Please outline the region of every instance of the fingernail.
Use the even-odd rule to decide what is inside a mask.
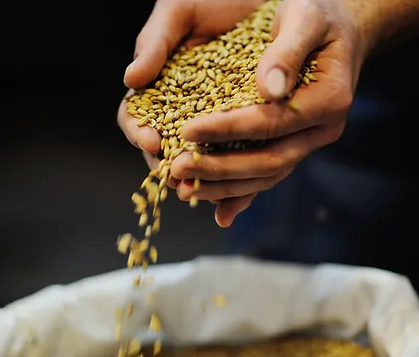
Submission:
[[[131,64],[130,63],[126,69],[124,76],[124,84],[126,84],[127,75],[128,76],[129,76],[131,72],[132,72],[135,66],[135,61],[136,63],[135,59]]]
[[[268,91],[271,96],[276,99],[280,99],[285,96],[286,84],[286,77],[283,71],[278,68],[274,68],[270,70],[265,79],[265,84]]]

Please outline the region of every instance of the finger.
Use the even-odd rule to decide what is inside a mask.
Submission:
[[[275,101],[283,98],[291,92],[295,85],[298,73],[308,55],[319,46],[324,45],[325,40],[328,29],[328,22],[321,9],[314,2],[308,1],[289,1],[280,6],[277,16],[278,25],[273,27],[278,33],[274,41],[266,50],[259,63],[257,70],[257,85],[259,93],[265,98],[270,101]]]
[[[181,181],[179,180],[177,180],[172,177],[171,177],[167,183],[167,185],[171,188],[176,190]]]
[[[217,223],[220,227],[225,228],[230,227],[237,215],[247,209],[250,205],[253,200],[256,196],[256,194],[252,194],[250,195],[241,197],[233,198],[226,199],[221,201],[217,206],[215,213],[215,219]]]
[[[177,194],[180,200],[185,201],[189,201],[192,196],[196,196],[199,200],[218,201],[228,198],[240,197],[262,191],[268,190],[272,188],[281,180],[290,174],[291,169],[274,177],[238,180],[216,181],[202,181],[199,189],[195,191],[193,180],[182,180],[177,188]]]
[[[147,164],[150,169],[150,170],[154,170],[158,168],[160,160],[148,153],[144,151],[143,152],[143,156]]]
[[[135,58],[133,62],[127,67],[124,80],[125,85],[130,88],[140,88],[155,79],[163,67],[169,54],[189,31],[192,26],[193,8],[193,1],[158,0],[150,17],[138,36],[136,41]]]
[[[118,115],[117,120],[120,127],[129,141],[135,146],[145,151],[155,154],[159,152],[160,148],[160,136],[156,130],[146,126],[139,127],[137,124],[139,120],[135,118],[127,113],[126,106],[126,100],[124,99],[121,103],[118,111]]]
[[[304,107],[297,111],[291,108],[288,103],[270,103],[272,104],[255,105],[243,108],[236,109],[226,112],[217,112],[207,115],[198,116],[193,120],[188,121],[182,128],[182,135],[186,140],[194,142],[212,143],[225,142],[237,140],[267,140],[290,134],[307,128],[312,125],[313,112],[313,108],[303,103]],[[298,96],[294,99],[298,102]]]
[[[319,147],[333,141],[329,136],[329,132],[319,127],[314,127],[298,133],[279,139],[271,141],[266,147],[258,149],[233,152],[229,152],[221,154],[210,154],[202,155],[198,163],[194,161],[191,154],[185,153],[176,158],[172,164],[172,174],[177,180],[192,179],[199,176],[202,180],[212,181],[233,180],[259,178],[265,178],[279,175],[283,172],[293,167],[310,153]]]
[[[292,107],[289,102],[285,102],[257,105],[236,109],[226,112],[217,112],[207,115],[198,116],[193,120],[186,122],[182,129],[183,139],[194,142],[213,143],[246,140],[269,140],[289,135],[307,129],[316,125],[330,125],[344,117],[352,101],[352,92],[351,79],[344,64],[329,57],[329,51],[336,51],[332,46],[322,55],[321,72],[315,73],[319,82],[311,82],[308,86],[301,87],[292,97]]]

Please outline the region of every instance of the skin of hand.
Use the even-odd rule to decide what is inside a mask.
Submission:
[[[418,7],[414,0],[368,0],[284,0],[278,10],[273,31],[274,39],[262,58],[257,69],[257,84],[259,93],[272,103],[202,116],[189,122],[183,127],[182,134],[186,140],[198,142],[217,142],[246,139],[264,139],[270,141],[265,148],[240,152],[204,156],[196,164],[189,153],[181,154],[172,164],[172,187],[176,187],[179,198],[187,201],[193,193],[200,199],[217,202],[216,219],[222,228],[231,225],[236,215],[248,207],[258,192],[269,189],[288,176],[297,164],[315,150],[339,139],[343,132],[362,64],[380,39],[380,34],[386,33],[385,26],[398,24],[391,9],[402,3],[409,3],[416,12],[416,22]],[[131,88],[139,88],[154,78],[162,67],[168,55],[177,43],[186,36],[189,43],[201,42],[215,35],[231,29],[236,22],[252,12],[262,1],[238,1],[158,0],[152,16],[137,39],[136,60],[126,69],[125,84]],[[135,121],[120,112],[119,123],[131,142],[151,153],[159,150],[159,135],[150,128],[135,128]],[[318,69],[316,75],[318,81],[297,90],[293,99],[299,106],[298,110],[291,109],[282,99],[292,89],[298,72],[307,56],[314,51],[317,55]],[[201,189],[194,193],[192,179],[197,176],[201,178]],[[412,10],[399,14],[399,18],[411,16]],[[152,159],[145,154],[149,164],[153,165]]]
[[[137,38],[133,61],[127,68],[124,80],[125,85],[129,88],[141,88],[154,79],[163,67],[171,51],[181,42],[190,45],[204,43],[215,37],[232,29],[237,22],[248,16],[262,4],[265,0],[214,0],[210,1],[202,0],[157,0],[153,11],[149,19]],[[142,150],[148,166],[152,169],[158,166],[159,161],[154,156],[160,149],[160,136],[156,131],[148,127],[138,127],[136,119],[126,113],[125,101],[123,99],[118,111],[118,123],[129,141],[136,147]],[[253,194],[245,197],[229,198],[217,202],[210,200],[217,205],[216,216],[225,217],[225,212],[239,212],[246,209],[255,195]],[[168,184],[173,188],[177,188],[181,181],[172,178]],[[132,89],[126,95],[132,94]]]

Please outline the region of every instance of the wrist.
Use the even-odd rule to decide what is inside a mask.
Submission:
[[[381,0],[345,0],[346,7],[346,11],[351,15],[353,24],[355,31],[358,50],[358,56],[361,62],[364,62],[376,48],[380,40],[380,36],[382,25],[382,4]]]
[[[419,31],[419,1],[415,0],[344,0],[348,10],[351,14],[356,28],[363,53],[362,53],[364,60],[373,52],[392,47],[417,36]]]
[[[346,0],[345,2],[348,6],[348,11],[351,13],[357,37],[360,59],[363,63],[368,58],[375,49],[379,43],[382,23],[382,15],[381,0]]]

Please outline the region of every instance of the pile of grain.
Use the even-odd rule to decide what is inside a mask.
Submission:
[[[371,349],[364,347],[352,342],[331,340],[318,338],[310,338],[294,337],[292,338],[284,338],[250,345],[240,346],[205,347],[188,349],[168,350],[163,352],[161,357],[373,357],[373,353]]]
[[[156,80],[127,99],[127,112],[138,119],[138,126],[147,125],[157,130],[161,136],[160,166],[151,172],[141,185],[141,189],[145,191],[145,196],[135,192],[132,197],[136,213],[140,215],[139,226],[144,228],[144,239],[139,241],[129,234],[122,235],[118,241],[118,248],[121,253],[128,254],[128,267],[142,266],[142,272],[146,271],[149,263],[157,262],[157,249],[150,244],[150,236],[159,232],[161,214],[160,203],[166,200],[168,192],[167,183],[171,176],[171,165],[174,159],[185,151],[193,153],[194,160],[198,162],[202,154],[215,151],[237,150],[264,145],[263,141],[253,142],[249,141],[231,142],[216,145],[187,142],[182,138],[181,129],[185,123],[199,115],[204,115],[217,111],[226,111],[241,107],[266,103],[264,99],[258,94],[255,81],[256,68],[262,55],[272,40],[271,31],[276,10],[279,5],[280,0],[269,0],[248,18],[239,23],[233,30],[208,43],[190,48],[180,47],[168,61]],[[296,88],[315,80],[316,60],[309,60],[303,67],[296,81]],[[139,341],[123,342],[118,357],[134,357],[141,356],[141,345]],[[132,314],[134,306],[130,305],[124,309],[118,309],[117,315],[116,338],[121,338],[124,319]],[[150,328],[158,334],[160,329],[160,323],[157,316],[153,315]],[[161,341],[157,338],[154,348],[154,355],[160,351]],[[199,201],[193,195],[190,200],[190,206],[195,207]],[[137,287],[142,286],[144,279],[140,277],[133,283]],[[195,177],[195,191],[200,189],[200,179]],[[292,109],[299,110],[295,103],[288,101]]]

